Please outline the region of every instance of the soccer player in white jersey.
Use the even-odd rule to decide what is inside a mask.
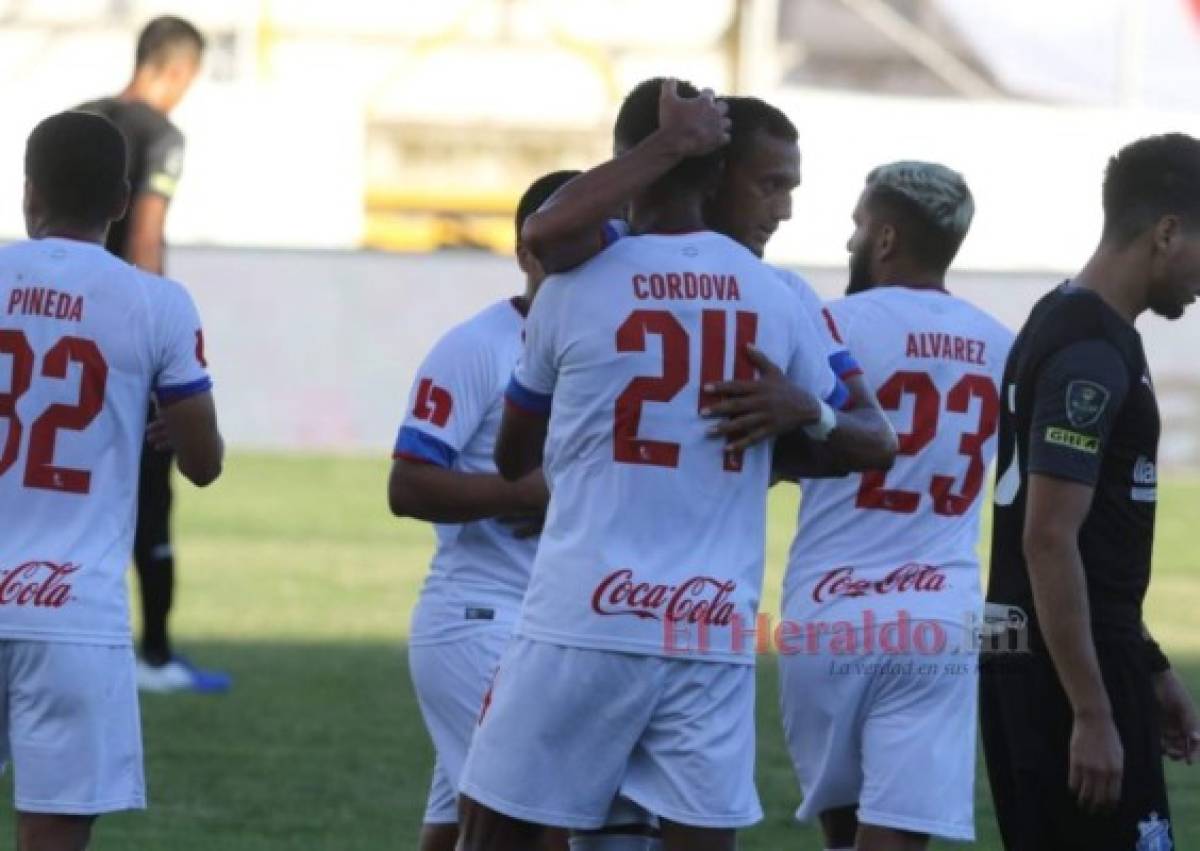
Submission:
[[[945,291],[945,274],[970,226],[974,207],[969,189],[959,174],[934,163],[898,162],[872,170],[855,210],[848,297],[827,306],[899,435],[899,454],[893,469],[840,478],[804,479],[798,534],[791,549],[783,596],[783,634],[797,637],[780,648],[781,694],[786,737],[805,795],[799,818],[820,817],[828,848],[891,851],[925,848],[931,835],[956,840],[972,840],[977,668],[976,631],[982,608],[977,547],[984,478],[995,453],[1000,379],[1013,334],[991,316]],[[828,472],[812,457],[807,472]]]
[[[770,446],[762,445],[743,455],[728,453],[698,413],[707,403],[701,385],[727,375],[748,376],[745,346],[753,344],[786,364],[789,377],[827,406],[837,406],[848,394],[829,368],[796,295],[750,253],[724,236],[703,229],[702,202],[717,176],[718,156],[686,159],[633,200],[630,220],[635,236],[620,240],[581,268],[543,283],[526,324],[526,347],[510,387],[495,460],[503,476],[516,480],[543,463],[552,498],[517,630],[499,666],[462,774],[464,851],[524,850],[533,823],[592,830],[603,825],[618,794],[660,816],[666,851],[733,849],[736,829],[761,817],[754,785],[754,648],[742,630],[755,617],[761,583]],[[633,146],[656,130],[660,80],[639,84],[622,105],[614,133],[618,150]],[[819,411],[806,424],[818,430]]]
[[[760,257],[777,227],[792,216],[792,193],[800,182],[800,153],[796,128],[783,112],[757,97],[727,97],[716,100],[680,97],[672,80],[666,80],[659,95],[659,129],[628,151],[572,180],[527,220],[522,232],[524,242],[551,268],[561,271],[574,267],[628,233],[628,223],[604,220],[609,210],[621,207],[685,156],[710,151],[727,135],[729,143],[722,151],[724,167],[715,193],[704,206],[706,222]],[[836,412],[834,429],[827,443],[844,471],[888,467],[895,452],[895,436],[861,376],[861,371],[839,336],[830,314],[812,288],[796,274],[776,267],[777,274],[800,296],[824,344],[829,364],[851,391],[847,409]],[[622,806],[599,838],[578,834],[571,840],[576,851],[635,851],[656,846],[645,835],[648,816]],[[773,406],[776,414],[786,416],[793,408],[782,403],[798,402],[795,412],[800,418],[814,401],[794,392],[740,400],[745,403]]]
[[[526,283],[521,295],[497,302],[444,334],[422,363],[413,382],[406,415],[397,438],[389,486],[389,505],[395,514],[435,522],[437,549],[413,616],[409,642],[410,671],[436,758],[420,843],[421,851],[453,851],[458,838],[458,781],[491,674],[512,633],[538,544],[534,533],[549,497],[539,470],[511,483],[498,476],[492,456],[504,405],[504,393],[522,350],[525,315],[544,276],[537,261],[519,241],[520,228],[527,216],[577,172],[558,171],[536,180],[520,199],[516,215],[517,255]]]
[[[157,400],[166,437],[176,451],[181,473],[201,487],[219,476],[223,452],[204,356],[200,320],[190,296],[180,284],[141,271],[104,251],[108,223],[121,218],[128,200],[124,140],[115,126],[99,116],[70,111],[48,118],[37,126],[26,143],[24,212],[29,239],[0,249],[0,517],[5,518],[0,543],[0,745],[14,767],[19,849],[23,851],[77,851],[87,846],[94,819],[101,813],[145,807],[140,727],[124,570],[132,547],[138,465],[151,397]]]
[[[665,80],[659,97],[659,130],[628,151],[580,175],[555,193],[524,225],[523,239],[548,272],[563,272],[594,256],[600,249],[629,231],[625,222],[605,222],[608,212],[624,205],[685,157],[712,144],[723,116],[729,134],[721,177],[703,212],[708,225],[761,257],[777,227],[792,216],[792,194],[801,183],[801,158],[796,127],[782,111],[757,97],[720,97],[721,113],[707,112],[703,99],[680,98],[672,80]],[[861,377],[861,371],[842,340],[821,299],[800,276],[778,267],[775,271],[804,300],[808,319],[817,327],[832,368],[850,389],[849,406],[833,415],[827,448],[835,454],[843,471],[887,468],[895,454],[896,437]],[[817,400],[792,394],[742,400],[747,404],[783,408],[787,402],[801,404],[794,414],[803,419]],[[758,428],[765,418],[756,411],[731,426],[753,430],[758,440],[765,436]],[[749,385],[749,393],[777,389],[772,385]],[[786,416],[792,409],[776,411]]]

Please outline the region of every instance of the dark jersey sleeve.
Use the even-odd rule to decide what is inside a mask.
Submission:
[[[168,126],[152,140],[147,149],[144,177],[140,185],[132,188],[134,194],[150,193],[169,199],[173,197],[182,170],[184,150],[184,137],[174,126]]]
[[[1105,340],[1092,339],[1075,343],[1060,350],[1046,360],[1037,373],[1029,439],[1028,471],[1094,486],[1097,481],[1113,423],[1129,389],[1128,367],[1118,350]]]

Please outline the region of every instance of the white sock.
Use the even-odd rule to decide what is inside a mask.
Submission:
[[[571,851],[661,851],[662,847],[661,839],[652,836],[617,834],[587,834],[570,836],[569,845]]]

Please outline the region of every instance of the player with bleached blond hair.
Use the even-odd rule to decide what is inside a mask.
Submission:
[[[782,620],[800,627],[797,640],[780,647],[782,708],[787,741],[805,795],[798,817],[821,819],[828,850],[891,851],[925,848],[931,836],[972,840],[977,672],[974,629],[982,605],[977,545],[985,476],[995,453],[1000,378],[1013,336],[997,320],[946,290],[946,272],[967,233],[975,207],[962,176],[937,163],[903,161],[878,167],[869,174],[853,215],[848,296],[827,305],[845,343],[855,355],[900,441],[894,468],[835,478],[818,478],[839,471],[815,444],[777,453],[776,466],[801,476],[804,496],[784,584]],[[919,782],[913,782],[913,766],[922,766]]]

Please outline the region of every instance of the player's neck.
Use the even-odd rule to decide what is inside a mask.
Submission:
[[[145,71],[138,71],[118,97],[122,101],[139,101],[165,116],[169,111],[166,94],[156,79]]]
[[[1072,281],[1074,285],[1093,292],[1128,322],[1133,326],[1137,319],[1148,307],[1148,300],[1144,287],[1133,283],[1142,277],[1126,261],[1125,255],[1102,244]]]
[[[56,238],[96,244],[101,246],[105,244],[108,229],[106,225],[98,229],[69,224],[45,223],[32,230],[29,235],[33,239]]]
[[[946,291],[944,274],[906,264],[900,264],[890,268],[882,269],[880,274],[881,286],[897,286],[909,289]]]
[[[674,197],[655,199],[655,203],[639,205],[634,204],[631,210],[630,223],[631,231],[635,234],[678,234],[706,230],[707,226],[703,220],[702,207],[697,198],[681,197]]]

